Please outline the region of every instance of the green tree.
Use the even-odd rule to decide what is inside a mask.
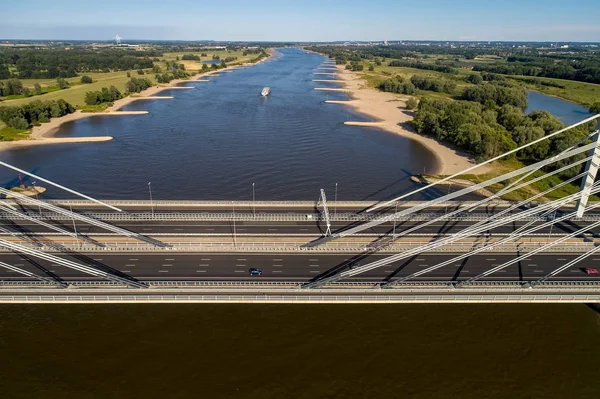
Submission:
[[[130,71],[127,71],[126,75],[128,78],[132,76],[131,75]]]
[[[595,102],[589,109],[589,113],[596,115],[596,114],[600,114],[600,102]]]
[[[137,71],[138,75],[144,75],[144,71],[142,69],[138,69]]]
[[[80,80],[82,84],[91,84],[93,81],[91,77],[87,75],[83,75]]]
[[[42,89],[39,83],[35,83],[34,86],[34,91],[36,95],[41,95],[42,93]]]
[[[416,109],[418,105],[418,102],[413,96],[406,101],[405,105],[407,109],[412,110]]]
[[[58,86],[61,90],[69,87],[69,83],[63,78],[59,78],[61,77],[57,78],[57,82]]]
[[[371,64],[369,66],[369,71],[374,71],[374,66],[375,65]]]

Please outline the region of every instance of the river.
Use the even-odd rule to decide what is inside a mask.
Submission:
[[[545,110],[558,117],[564,124],[569,125],[580,121],[590,116],[588,109],[582,106],[556,97],[550,96],[534,91],[528,91],[528,107],[525,112],[528,114],[534,110]]]
[[[115,398],[306,399],[400,398],[417,399],[460,398],[464,399],[597,398],[600,387],[597,372],[600,366],[600,317],[584,305],[511,304],[375,305],[241,305],[187,304],[155,305],[113,304],[109,305],[0,305],[0,387],[3,397],[8,399],[53,398]]]
[[[0,159],[93,196],[117,199],[144,199],[148,197],[148,182],[152,182],[154,199],[251,199],[253,182],[257,200],[316,200],[322,187],[332,196],[336,182],[340,200],[372,200],[389,198],[417,186],[409,180],[410,175],[436,169],[435,157],[421,144],[382,130],[344,125],[346,120],[367,121],[371,119],[354,112],[348,107],[323,103],[327,99],[347,99],[344,93],[315,91],[323,84],[311,81],[322,75],[312,75],[325,60],[323,56],[294,49],[281,49],[267,62],[211,77],[209,82],[188,82],[189,90],[168,90],[161,92],[162,96],[175,95],[173,100],[143,100],[132,103],[124,110],[148,110],[149,115],[87,118],[63,125],[58,136],[86,136],[111,135],[115,139],[110,142],[31,147],[1,153]],[[16,183],[14,171],[1,170],[0,177],[1,184]],[[70,195],[51,188],[46,196],[57,198]],[[259,94],[263,86],[271,86],[272,94],[262,99]]]

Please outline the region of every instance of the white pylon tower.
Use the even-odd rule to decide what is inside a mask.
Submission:
[[[115,38],[116,42],[116,45],[119,46],[121,45],[121,37],[117,34]]]

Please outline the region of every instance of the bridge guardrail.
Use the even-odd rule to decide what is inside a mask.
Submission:
[[[195,295],[157,295],[121,295],[117,294],[111,295],[0,295],[0,302],[26,303],[31,302],[57,303],[130,302],[234,302],[261,303],[377,303],[398,303],[402,302],[415,303],[425,303],[452,302],[456,303],[477,302],[487,303],[494,302],[512,303],[551,302],[592,303],[600,301],[600,294],[581,295],[575,294],[563,294],[551,295],[536,294],[530,295],[508,294],[452,295],[448,294],[430,295],[326,295],[280,295],[267,293],[259,295],[249,294],[227,295],[211,294]]]
[[[141,242],[111,242],[103,243],[103,247],[88,243],[82,243],[58,241],[49,242],[41,241],[20,243],[23,245],[49,252],[75,251],[80,252],[104,252],[108,251],[119,252],[201,252],[212,251],[235,252],[245,251],[250,252],[283,252],[287,251],[296,252],[363,252],[368,250],[368,243],[346,243],[342,242],[309,248],[301,247],[302,243],[268,242],[246,242],[235,244],[231,242],[168,242],[173,246],[164,248]],[[534,242],[508,243],[494,247],[488,252],[521,252],[525,253],[538,248],[547,244],[547,241]],[[569,252],[577,252],[586,251],[594,248],[596,244],[591,241],[588,242],[568,242],[556,245],[545,251],[554,253]],[[488,243],[457,243],[423,252],[426,253],[452,253],[468,251],[480,248]],[[424,242],[402,242],[392,245],[388,245],[379,249],[379,252],[403,252],[422,246]],[[0,247],[0,252],[9,252],[11,251]]]

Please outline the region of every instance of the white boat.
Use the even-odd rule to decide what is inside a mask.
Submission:
[[[261,92],[261,96],[265,97],[269,95],[271,91],[270,87],[264,87]]]

